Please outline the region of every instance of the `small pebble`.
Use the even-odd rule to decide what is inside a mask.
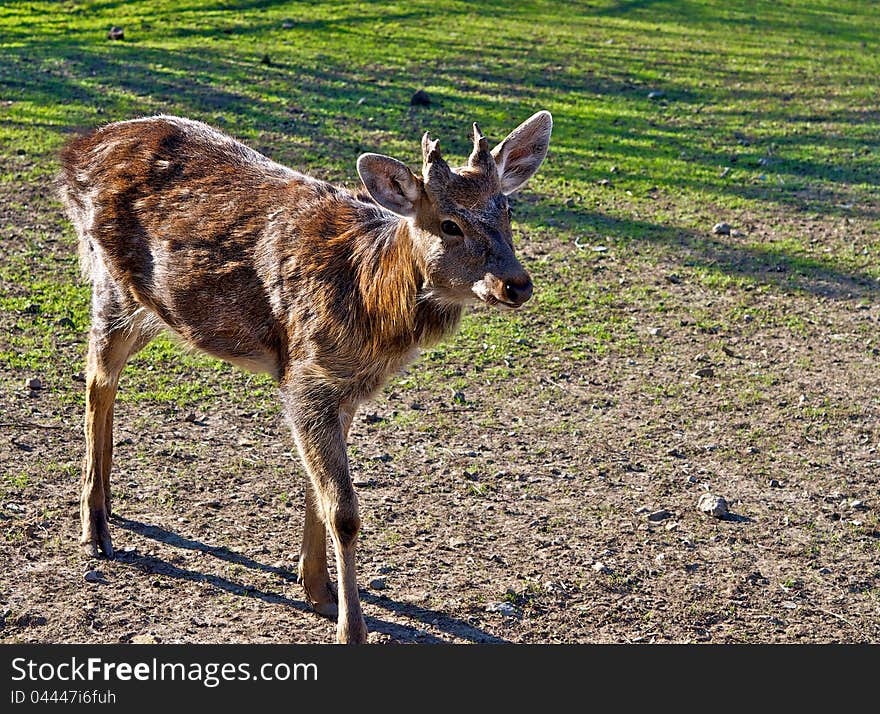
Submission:
[[[709,378],[715,375],[714,369],[711,367],[704,367],[699,369],[694,372],[694,376],[701,378]]]
[[[48,623],[47,617],[26,613],[15,618],[15,624],[20,627],[37,626],[42,626]],[[8,617],[11,613],[8,609],[4,617]]]
[[[701,511],[717,518],[725,518],[729,513],[727,501],[722,497],[709,493],[705,493],[700,498],[696,507]]]
[[[486,612],[497,612],[509,617],[519,617],[521,614],[517,608],[508,602],[490,603],[486,608]]]
[[[84,575],[84,581],[92,583],[99,583],[104,582],[104,576],[102,571],[96,570],[88,570]]]
[[[613,572],[611,568],[607,567],[605,564],[600,561],[595,561],[592,566],[592,570],[597,573],[604,574],[609,574]]]
[[[718,235],[730,235],[731,231],[731,228],[729,224],[723,222],[719,222],[714,225],[712,229],[712,233]]]
[[[670,518],[673,514],[665,509],[661,509],[652,513],[647,516],[648,520],[652,522],[659,522]]]
[[[371,590],[382,590],[386,589],[387,585],[385,577],[375,577],[369,581],[368,586]]]
[[[25,387],[30,390],[39,390],[43,389],[43,384],[41,380],[37,377],[33,377],[27,379],[25,383]]]

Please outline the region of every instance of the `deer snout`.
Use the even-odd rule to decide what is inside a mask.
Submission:
[[[517,306],[521,306],[530,299],[533,293],[533,285],[531,279],[526,273],[521,276],[507,280],[504,284],[504,292],[506,297],[506,301]]]

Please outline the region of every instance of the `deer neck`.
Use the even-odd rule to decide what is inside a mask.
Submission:
[[[460,306],[443,304],[431,297],[425,289],[426,261],[414,228],[407,219],[390,216],[358,246],[358,281],[372,344],[381,350],[396,349],[408,351],[415,347],[426,347],[438,342],[458,325],[462,310]]]

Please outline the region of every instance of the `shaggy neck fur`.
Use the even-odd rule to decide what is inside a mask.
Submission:
[[[409,221],[379,209],[374,220],[356,231],[352,255],[357,274],[356,280],[360,295],[364,322],[368,328],[370,346],[376,350],[408,351],[415,347],[425,347],[435,344],[457,327],[462,313],[462,306],[445,304],[432,297],[425,289],[426,273],[425,259],[413,235],[414,230]]]

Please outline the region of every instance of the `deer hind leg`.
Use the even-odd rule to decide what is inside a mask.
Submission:
[[[325,532],[329,532],[336,556],[338,605],[337,624],[337,641],[341,643],[364,643],[367,632],[360,605],[356,576],[355,544],[360,525],[357,497],[350,479],[346,451],[346,435],[350,417],[331,396],[324,397],[325,389],[320,385],[309,388],[299,384],[297,389],[282,388],[288,414],[299,451],[310,478],[312,493],[307,502],[306,521],[300,570],[307,596],[316,609],[331,611],[332,593],[327,573]]]
[[[145,323],[145,312],[124,296],[120,289],[106,275],[94,281],[92,319],[86,368],[86,391],[85,430],[86,450],[81,483],[81,543],[86,554],[97,558],[101,553],[110,559],[114,556],[108,521],[111,513],[110,479],[113,445],[113,411],[119,377],[128,358],[144,346],[155,333]]]
[[[319,507],[320,495],[311,483],[307,485],[304,527],[298,571],[300,581],[305,591],[308,602],[317,613],[335,620],[338,616],[337,595],[329,575],[327,559],[326,528],[320,514]]]

